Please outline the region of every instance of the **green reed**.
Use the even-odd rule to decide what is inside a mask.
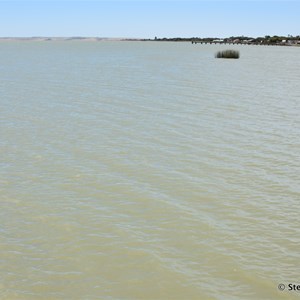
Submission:
[[[224,50],[222,51],[218,51],[215,55],[216,58],[225,58],[238,59],[240,55],[239,52],[240,51],[232,50]]]

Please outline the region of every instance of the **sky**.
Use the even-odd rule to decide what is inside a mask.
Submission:
[[[265,1],[253,0],[228,1],[224,0],[214,1],[196,0],[198,1],[180,0],[137,0],[133,1],[121,0],[113,0],[109,1],[99,0],[86,1],[74,0],[57,1],[41,0],[29,1],[25,0],[13,1],[15,0],[6,1],[0,0],[0,37],[28,37],[37,36],[68,37],[72,36],[145,38],[164,37],[225,37],[242,35],[255,37],[269,35],[300,35],[300,0],[291,1],[269,0]]]

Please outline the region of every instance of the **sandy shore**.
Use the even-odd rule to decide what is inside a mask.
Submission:
[[[127,40],[124,38],[109,38],[91,37],[0,37],[0,42],[3,41],[80,41],[87,42],[96,41],[94,42],[103,41],[118,41]]]

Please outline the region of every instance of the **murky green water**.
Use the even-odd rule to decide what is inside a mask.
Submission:
[[[239,60],[214,59],[214,53],[227,46],[193,45],[188,43],[82,42],[0,42],[0,49],[0,277],[0,299],[299,299],[300,292],[278,291],[278,284],[300,283],[300,220],[299,215],[300,193],[300,48],[286,47],[238,46],[241,56]]]

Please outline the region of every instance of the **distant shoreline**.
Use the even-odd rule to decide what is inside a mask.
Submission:
[[[256,38],[240,36],[224,38],[207,37],[205,38],[194,37],[190,38],[159,38],[155,37],[154,39],[132,38],[120,38],[98,37],[32,37],[0,37],[0,42],[3,41],[44,41],[48,42],[53,41],[76,41],[89,42],[112,41],[143,41],[166,42],[189,42],[193,44],[229,44],[252,45],[267,45],[290,46],[300,46],[300,35],[296,36],[272,36],[258,37]]]
[[[0,41],[74,41],[72,40],[81,41],[96,41],[94,42],[101,41],[118,41],[125,40],[122,38],[108,38],[90,37],[0,37]]]

